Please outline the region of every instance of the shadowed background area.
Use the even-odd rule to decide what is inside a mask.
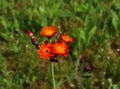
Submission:
[[[69,54],[68,58],[60,58],[58,63],[55,63],[55,74],[57,89],[120,89],[120,29],[120,0],[61,0],[0,0],[0,89],[52,89],[50,67],[50,62],[46,60],[40,59],[37,54],[36,49],[32,44],[29,38],[26,34],[26,30],[30,29],[34,34],[42,45],[46,39],[40,36],[40,31],[42,27],[47,26],[54,25],[58,31],[64,32],[75,38],[75,42],[69,44],[70,48]]]

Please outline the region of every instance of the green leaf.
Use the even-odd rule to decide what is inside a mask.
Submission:
[[[117,85],[115,83],[113,86],[113,89],[119,89]]]
[[[116,31],[117,31],[119,23],[119,18],[117,14],[113,11],[112,12],[112,24],[114,27]]]
[[[82,29],[80,29],[80,36],[81,38],[85,43],[86,39],[86,31]]]
[[[87,37],[88,37],[86,44],[87,46],[91,44],[90,43],[94,36],[97,29],[97,27],[95,25],[91,30],[90,28],[90,32],[89,30]]]

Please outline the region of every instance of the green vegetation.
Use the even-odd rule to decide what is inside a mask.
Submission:
[[[39,58],[36,52],[36,48],[32,44],[29,38],[26,34],[26,29],[31,29],[31,30],[39,40],[42,44],[46,39],[40,36],[39,32],[42,27],[46,26],[53,25],[60,31],[65,32],[76,39],[75,43],[70,43],[70,50],[68,58],[60,58],[58,63],[55,63],[55,76],[57,89],[120,89],[120,29],[120,0],[0,0],[0,89],[52,89],[50,67],[50,62]]]

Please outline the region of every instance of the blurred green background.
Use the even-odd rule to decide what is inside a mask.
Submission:
[[[75,38],[76,42],[70,44],[70,50],[68,58],[60,58],[59,63],[55,63],[55,74],[57,89],[120,89],[120,0],[0,0],[0,89],[52,89],[50,67],[50,62],[45,60],[40,59],[37,54],[35,48],[32,44],[29,38],[25,33],[27,29],[31,29],[31,30],[35,35],[38,39],[41,44],[47,39],[41,37],[39,33],[42,27],[46,26],[53,25],[59,30],[66,33]]]

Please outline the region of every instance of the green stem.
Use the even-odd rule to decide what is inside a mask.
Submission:
[[[51,62],[51,69],[52,77],[53,89],[56,89],[55,79],[54,74],[54,64],[55,63]]]

